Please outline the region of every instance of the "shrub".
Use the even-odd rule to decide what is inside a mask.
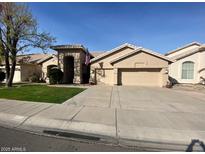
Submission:
[[[6,74],[4,72],[0,71],[0,84],[3,80],[4,82],[4,80],[6,76]]]
[[[29,77],[29,82],[39,82],[40,78],[40,76],[39,75],[34,73],[33,75]]]
[[[47,82],[43,79],[41,79],[40,78],[39,83],[45,83]]]
[[[48,65],[47,68],[47,76],[48,78],[51,70],[51,69],[56,68],[57,68],[57,65]]]
[[[56,68],[52,68],[49,72],[48,77],[49,75],[49,83],[52,84],[62,83],[63,75],[63,73],[60,69]]]

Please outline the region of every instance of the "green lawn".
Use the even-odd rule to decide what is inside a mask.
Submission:
[[[55,87],[51,87],[44,85],[23,85],[25,86],[21,86],[10,88],[0,88],[0,98],[11,99],[17,100],[34,101],[39,102],[58,103],[58,104],[62,103],[68,99],[85,90],[84,88],[67,88]]]

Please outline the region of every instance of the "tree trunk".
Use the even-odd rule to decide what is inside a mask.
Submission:
[[[4,58],[3,58],[5,61],[6,77],[6,79],[7,81],[10,75],[10,70],[9,55],[9,49],[5,47],[4,43],[3,45],[2,31],[1,26],[0,29],[0,48],[2,51]],[[7,40],[11,40],[8,38],[7,36]]]
[[[10,69],[9,56],[8,52],[6,52],[4,53],[5,63],[6,76],[6,80],[7,82],[10,76]]]
[[[12,65],[10,70],[10,74],[8,80],[6,82],[6,87],[12,87],[13,79],[15,71],[16,63],[16,59],[14,60],[12,60]]]

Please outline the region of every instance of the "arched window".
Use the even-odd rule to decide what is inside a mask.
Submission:
[[[194,77],[194,62],[189,61],[185,61],[187,62],[182,63],[182,79],[193,79]]]

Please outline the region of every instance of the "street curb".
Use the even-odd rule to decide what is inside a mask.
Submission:
[[[135,140],[123,138],[117,138],[109,136],[96,134],[83,132],[79,131],[58,129],[56,128],[52,128],[42,127],[38,126],[38,129],[35,129],[35,132],[33,126],[29,127],[20,127],[22,126],[13,127],[9,124],[10,125],[0,123],[0,126],[5,127],[3,128],[15,129],[23,131],[28,132],[39,135],[55,137],[60,138],[70,139],[72,140],[86,142],[93,142],[105,144],[120,145],[118,146],[127,147],[141,149],[148,151],[186,151],[189,145],[190,144],[182,143],[174,143],[162,141],[146,140]],[[76,134],[84,136],[88,136],[100,138],[99,141],[85,140],[78,139],[74,138],[67,138],[63,136],[59,136],[51,135],[47,133],[44,132],[46,131],[55,131],[61,133],[69,133]],[[200,151],[202,150],[200,146],[198,145],[197,145],[193,148],[195,148],[195,151]],[[29,128],[33,128],[33,129],[29,129]]]
[[[38,120],[34,123],[29,123],[29,121],[34,117],[32,116],[28,117],[0,112],[0,115],[5,115],[2,117],[6,117],[7,118],[2,118],[3,120],[0,120],[0,125],[3,126],[14,129],[20,129],[26,131],[38,133],[44,133],[45,135],[45,131],[53,131],[61,133],[71,133],[86,136],[96,137],[99,138],[99,142],[106,143],[123,146],[140,148],[145,149],[149,151],[186,151],[186,150],[191,142],[191,140],[190,139],[190,143],[177,142],[173,140],[173,142],[169,142],[161,140],[154,140],[148,139],[135,139],[123,138],[114,136],[110,136],[109,132],[107,135],[103,134],[100,135],[100,132],[103,127],[103,124],[101,129],[96,131],[95,133],[92,133],[92,130],[88,130],[80,128],[81,129],[76,130],[71,127],[64,127],[65,125],[70,126],[71,123],[78,123],[78,122],[70,120],[62,120],[39,117],[37,118],[42,119],[40,124]],[[198,151],[202,151],[201,147],[199,145],[195,145],[195,150]],[[45,122],[56,124],[49,127],[47,127],[46,123],[44,125],[44,120]],[[108,127],[108,131],[110,126],[105,125],[104,128]],[[10,117],[8,121],[5,121],[4,119],[8,118],[9,117]],[[20,118],[15,118],[18,117]]]
[[[14,129],[20,129],[26,131],[38,133],[45,134],[45,131],[64,133],[77,134],[83,136],[87,136],[99,138],[99,142],[106,143],[123,146],[133,147],[145,149],[149,151],[186,151],[189,145],[191,145],[192,140],[186,142],[181,141],[181,142],[174,140],[174,135],[170,142],[162,139],[155,140],[155,138],[151,139],[140,138],[136,138],[130,139],[134,136],[126,137],[128,138],[123,138],[117,135],[113,135],[113,132],[118,132],[118,130],[113,131],[114,126],[106,124],[98,123],[98,121],[95,123],[79,121],[72,121],[76,113],[72,117],[70,120],[67,116],[65,119],[59,119],[49,118],[41,116],[36,117],[35,113],[36,114],[42,111],[42,110],[30,115],[26,116],[15,114],[7,113],[4,111],[0,112],[0,125]],[[199,145],[195,145],[194,148],[195,151],[201,151],[203,150]],[[54,105],[48,105],[49,106],[44,108],[46,109]],[[75,127],[71,127],[70,128],[71,124],[75,124]],[[52,124],[48,126],[46,123]],[[66,107],[62,105],[62,108]],[[82,128],[80,124],[80,123],[82,123]],[[99,127],[94,127],[97,125]],[[34,123],[31,122],[34,121]]]

